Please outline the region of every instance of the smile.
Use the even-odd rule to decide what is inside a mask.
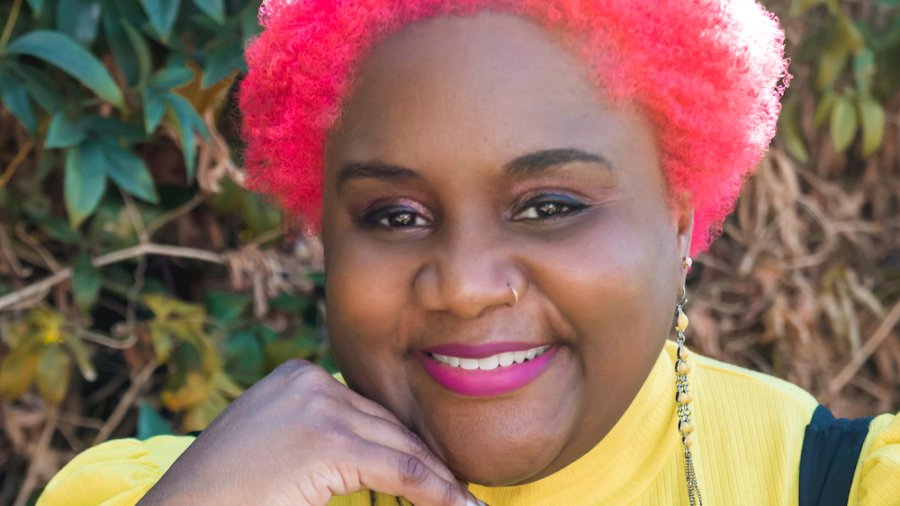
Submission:
[[[492,397],[508,394],[524,387],[533,381],[549,368],[559,347],[548,345],[531,346],[509,343],[475,347],[452,345],[425,350],[419,357],[425,371],[438,385],[456,394],[471,397]]]
[[[498,368],[503,368],[522,363],[532,360],[546,352],[551,347],[548,345],[544,345],[521,351],[499,353],[480,359],[473,358],[459,357],[434,353],[428,354],[436,361],[454,368],[460,368],[466,370],[475,370],[490,371]]]

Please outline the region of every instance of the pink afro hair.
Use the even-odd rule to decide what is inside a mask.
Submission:
[[[484,9],[520,15],[563,37],[573,52],[601,75],[593,76],[607,97],[636,104],[653,124],[670,195],[689,194],[696,213],[691,253],[703,252],[718,234],[725,216],[732,210],[744,180],[755,169],[773,137],[782,94],[789,78],[783,53],[784,36],[775,18],[752,0],[267,0],[259,13],[265,31],[247,48],[248,73],[239,92],[244,136],[247,142],[246,165],[250,188],[272,197],[288,213],[315,229],[321,221],[323,165],[326,134],[339,117],[342,104],[365,57],[379,40],[411,23],[440,15],[468,15]]]

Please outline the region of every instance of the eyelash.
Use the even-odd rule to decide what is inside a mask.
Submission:
[[[579,213],[589,206],[570,196],[555,194],[542,194],[526,201],[519,210],[511,216],[511,221],[528,222],[552,222]],[[359,223],[368,228],[380,227],[386,229],[408,229],[427,227],[432,220],[424,216],[422,212],[409,205],[392,205],[376,209],[363,215]]]

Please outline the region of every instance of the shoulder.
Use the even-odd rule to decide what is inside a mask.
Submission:
[[[116,505],[135,504],[156,482],[195,439],[190,436],[158,436],[143,441],[132,439],[111,440],[86,450],[78,455],[53,477],[37,502],[37,506],[48,506],[70,504],[93,504]]]
[[[900,415],[884,414],[875,418],[870,422],[867,436],[863,444],[850,493],[850,504],[862,506],[883,506],[900,504]]]
[[[817,400],[809,393],[800,387],[789,382],[764,373],[758,372],[700,355],[694,353],[693,358],[698,391],[698,396],[709,396],[718,403],[725,402],[730,408],[739,410],[750,409],[757,411],[759,415],[768,413],[773,410],[777,410],[780,418],[787,416],[804,426],[808,424],[818,404]],[[666,348],[674,359],[675,348],[674,343],[667,343]]]

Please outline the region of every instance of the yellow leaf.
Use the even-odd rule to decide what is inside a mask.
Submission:
[[[54,343],[45,347],[41,353],[37,368],[36,383],[39,392],[46,402],[52,405],[58,405],[64,398],[70,382],[71,358],[63,348],[61,344]]]
[[[883,141],[885,126],[885,112],[882,106],[870,96],[865,96],[860,98],[858,105],[859,117],[862,129],[862,157],[868,157],[875,153],[880,147]]]
[[[12,348],[10,353],[0,362],[0,397],[8,400],[12,400],[17,398],[30,388],[33,382],[38,362],[38,351],[22,347]]]
[[[184,384],[175,391],[165,390],[161,393],[161,399],[164,405],[170,410],[176,412],[184,411],[197,406],[206,401],[209,397],[212,388],[209,381],[201,374],[197,372],[189,372],[186,377]]]
[[[856,135],[858,127],[858,123],[856,111],[853,103],[847,96],[839,96],[836,100],[831,113],[830,128],[831,138],[836,152],[840,153],[844,151],[849,147]]]

